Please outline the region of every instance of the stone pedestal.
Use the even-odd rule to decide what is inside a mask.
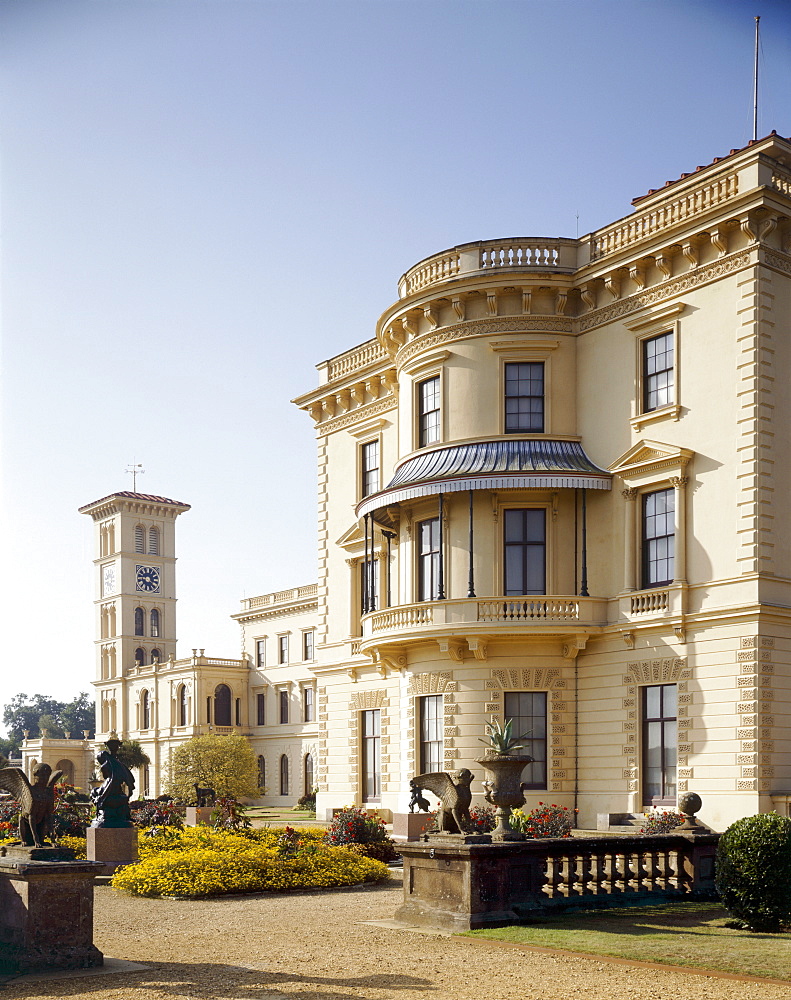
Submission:
[[[6,973],[21,973],[54,969],[76,969],[103,965],[103,954],[93,945],[93,885],[95,876],[102,873],[103,866],[89,861],[24,861],[0,856],[0,949]]]
[[[394,840],[407,841],[416,841],[433,825],[434,817],[424,812],[417,813],[393,813],[392,834]]]
[[[213,807],[198,807],[186,806],[185,826],[196,826],[199,824],[211,825],[211,815],[213,811]]]
[[[135,827],[123,828],[99,827],[101,828],[88,827],[86,831],[87,847],[87,856],[89,861],[101,862],[105,865],[103,874],[109,875],[113,873],[119,868],[137,861],[139,856],[138,851],[138,832]]]

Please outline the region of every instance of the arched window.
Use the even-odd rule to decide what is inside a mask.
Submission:
[[[305,756],[304,763],[304,794],[309,796],[313,793],[314,783],[314,764],[312,755],[309,753]]]
[[[145,535],[145,528],[141,525],[136,525],[134,531],[135,552],[142,553],[145,551],[144,545]]]
[[[151,714],[151,706],[149,693],[146,689],[142,691],[140,701],[140,706],[141,730],[147,730],[150,728]]]
[[[257,759],[258,769],[258,784],[262,793],[264,792],[266,783],[265,781],[266,777],[266,771],[265,760],[263,756],[259,755]]]
[[[180,684],[177,695],[177,710],[178,726],[183,727],[187,725],[187,690],[185,684]]]
[[[74,763],[69,759],[60,759],[55,765],[54,770],[63,770],[63,775],[61,780],[73,786],[75,774]]]
[[[135,651],[135,661],[137,665],[145,665],[145,650],[139,646]]]
[[[161,652],[158,648],[154,648],[151,653],[151,657],[152,663],[160,661],[161,657]]]
[[[150,636],[153,638],[158,638],[160,634],[160,613],[158,609],[152,609],[150,613]]]
[[[150,527],[149,530],[149,549],[148,547],[149,554],[159,555],[159,530],[155,527]]]
[[[229,687],[225,684],[221,684],[216,687],[214,697],[214,721],[216,726],[223,727],[229,727],[232,725],[231,718],[231,692]]]
[[[280,794],[286,797],[289,793],[289,774],[288,759],[285,754],[280,757]]]
[[[134,632],[135,636],[145,636],[144,627],[144,610],[138,606],[134,612]]]

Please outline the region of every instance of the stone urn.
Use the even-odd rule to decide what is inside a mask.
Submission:
[[[529,756],[492,752],[475,761],[484,768],[486,775],[484,783],[486,801],[496,807],[497,825],[491,834],[493,841],[518,841],[526,839],[524,834],[513,829],[510,820],[512,809],[522,806],[525,802],[521,784],[521,776],[524,769],[534,759]]]

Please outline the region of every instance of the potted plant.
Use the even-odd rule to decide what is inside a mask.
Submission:
[[[486,800],[496,807],[497,826],[492,832],[492,840],[524,840],[524,834],[514,830],[509,821],[512,809],[523,805],[525,801],[520,777],[525,766],[534,760],[530,755],[520,755],[514,752],[524,748],[520,741],[530,734],[512,737],[512,720],[507,720],[503,726],[498,719],[492,718],[491,723],[486,723],[486,739],[478,738],[487,747],[485,756],[476,760],[486,771],[487,779],[483,782]]]

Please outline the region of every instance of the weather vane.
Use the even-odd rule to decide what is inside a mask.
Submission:
[[[141,463],[134,463],[129,465],[125,471],[128,474],[132,474],[133,478],[133,492],[136,492],[136,481],[137,475],[144,474],[145,471]]]

